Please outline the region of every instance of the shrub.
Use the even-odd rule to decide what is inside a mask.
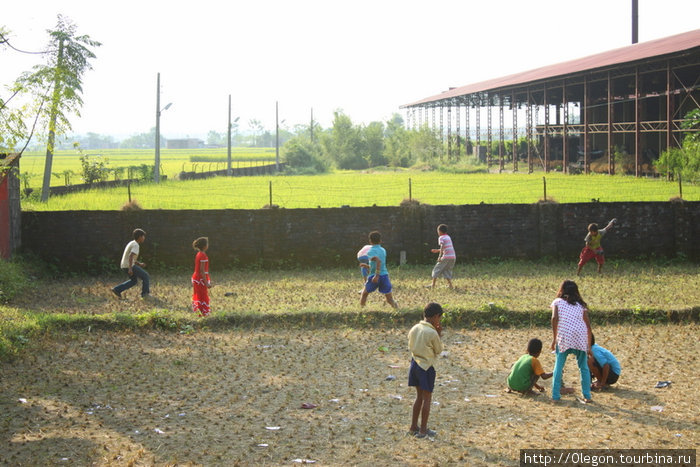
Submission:
[[[138,201],[134,199],[124,204],[121,209],[123,211],[140,211],[143,209],[140,205]]]
[[[311,171],[315,173],[323,173],[328,171],[328,165],[321,155],[318,147],[309,141],[298,137],[290,140],[283,146],[283,157],[290,168],[294,171],[307,173]]]
[[[25,274],[23,265],[16,261],[8,261],[0,260],[0,302],[7,302],[9,301],[28,287],[30,283],[29,279]]]

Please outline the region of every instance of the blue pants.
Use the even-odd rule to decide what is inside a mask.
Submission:
[[[134,286],[137,285],[138,279],[139,277],[142,281],[142,288],[141,295],[142,297],[150,293],[150,276],[144,269],[137,265],[133,265],[132,268],[133,275],[129,276],[128,280],[114,287],[114,291],[120,294],[125,291]],[[123,271],[128,274],[128,269],[123,267]]]
[[[582,394],[587,399],[591,399],[591,382],[590,371],[588,367],[588,363],[587,352],[574,349],[569,349],[560,353],[557,345],[556,350],[556,354],[552,387],[552,400],[559,400],[561,396],[560,392],[562,381],[564,365],[569,354],[574,354],[576,358],[580,374]]]

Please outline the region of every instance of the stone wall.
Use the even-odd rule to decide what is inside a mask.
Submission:
[[[209,236],[212,269],[255,263],[270,265],[354,265],[356,251],[367,242],[367,234],[372,230],[380,230],[390,263],[398,264],[401,251],[405,251],[408,263],[432,263],[436,256],[429,251],[437,245],[436,225],[447,223],[459,258],[466,260],[473,258],[539,258],[543,256],[569,258],[574,261],[582,247],[587,225],[595,221],[602,227],[614,216],[621,222],[603,241],[608,258],[634,258],[640,256],[674,257],[680,255],[696,260],[700,260],[700,202],[619,202],[621,203],[482,205],[305,209],[222,210],[154,210],[130,212],[110,211],[22,212],[23,248],[49,261],[60,263],[72,269],[83,269],[99,260],[117,263],[133,229],[139,227],[147,231],[147,239],[142,248],[142,258],[151,265],[188,266],[193,260],[192,241],[199,236]]]

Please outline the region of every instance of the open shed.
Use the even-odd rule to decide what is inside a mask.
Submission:
[[[632,45],[590,56],[456,88],[401,106],[406,112],[407,125],[412,128],[427,125],[437,131],[446,143],[449,157],[460,154],[464,144],[467,154],[478,154],[491,166],[497,163],[501,171],[512,163],[512,170],[519,171],[519,163],[526,163],[530,173],[536,163],[546,171],[553,169],[589,172],[593,163],[607,173],[614,174],[617,168],[639,176],[653,173],[653,162],[665,148],[679,146],[686,130],[681,127],[687,113],[700,107],[700,29],[668,37]],[[507,145],[506,140],[521,143]]]

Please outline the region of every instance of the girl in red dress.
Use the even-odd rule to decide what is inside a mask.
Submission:
[[[200,237],[193,242],[193,247],[197,252],[195,259],[195,266],[192,278],[193,289],[192,304],[193,311],[198,313],[200,317],[207,316],[210,312],[210,303],[208,289],[212,287],[209,272],[209,263],[207,254],[205,253],[208,248],[208,237]]]

